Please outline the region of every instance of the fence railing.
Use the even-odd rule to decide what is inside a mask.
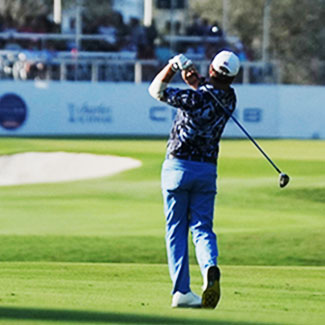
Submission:
[[[74,34],[22,33],[13,31],[0,33],[0,40],[6,43],[12,41],[15,48],[15,41],[29,40],[38,45],[40,51],[32,51],[21,49],[0,50],[0,79],[29,80],[37,78],[47,80],[82,80],[94,82],[107,81],[128,81],[137,83],[150,81],[165,63],[158,60],[136,60],[137,53],[133,51],[99,52],[82,51],[82,41],[96,42],[101,41],[107,41],[107,35]],[[281,77],[279,65],[275,62],[257,62],[243,61],[240,73],[234,82],[241,83],[281,83]],[[221,39],[217,37],[181,36],[166,36],[165,41],[174,45],[217,43]],[[81,46],[79,50],[50,52],[47,48],[46,41],[71,41]],[[206,75],[208,71],[209,61],[204,59],[204,55],[193,55],[192,59],[202,75]],[[230,44],[239,40],[228,36],[225,40]],[[173,81],[179,81],[180,77],[176,77]]]
[[[135,58],[136,54],[132,52],[81,52],[77,53],[65,52],[50,53],[46,52],[24,51],[0,51],[0,79],[27,80],[39,79],[48,80],[71,81],[88,81],[92,82],[111,81],[125,81],[138,83],[151,81],[159,70],[166,62],[162,63],[157,60],[139,60]],[[252,83],[281,83],[281,78],[278,65],[275,63],[251,62],[242,62],[242,68],[235,82],[247,84]],[[203,75],[207,75],[208,69],[210,62],[207,60],[194,60],[199,72]],[[174,81],[180,81],[179,77],[175,77]]]

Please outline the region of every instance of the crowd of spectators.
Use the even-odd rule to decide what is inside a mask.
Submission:
[[[193,55],[202,58],[210,59],[216,53],[222,49],[227,49],[235,52],[239,57],[241,61],[251,60],[251,55],[245,48],[242,42],[238,39],[234,39],[230,41],[220,25],[218,21],[210,22],[208,19],[200,17],[199,15],[194,15],[191,23],[185,29],[185,35],[190,36],[199,37],[199,41],[191,42],[183,42],[177,50],[181,50],[190,56]],[[180,36],[183,33],[178,32]]]
[[[26,17],[24,21],[19,23],[9,16],[5,17],[0,16],[0,50],[19,52],[15,57],[11,54],[6,55],[5,58],[0,58],[0,73],[6,71],[12,75],[18,74],[18,77],[24,79],[44,76],[46,72],[46,65],[61,52],[71,53],[71,57],[78,55],[78,51],[95,52],[127,52],[135,54],[134,58],[143,59],[151,59],[155,58],[155,40],[158,34],[154,24],[150,27],[146,27],[136,18],[131,18],[129,22],[125,23],[121,14],[117,12],[103,15],[97,19],[91,19],[87,16],[83,17],[82,33],[103,36],[99,39],[89,40],[82,40],[78,49],[75,38],[68,39],[64,38],[47,40],[36,34],[63,33],[73,34],[75,32],[76,24],[75,18],[70,20],[68,30],[61,30],[60,26],[54,23],[46,16]],[[13,37],[18,33],[34,33],[31,38]]]
[[[95,41],[85,40],[82,41],[82,51],[130,51],[137,52],[139,58],[155,58],[155,48],[164,42],[162,39],[166,36],[174,35],[179,36],[198,36],[202,37],[202,42],[178,42],[174,49],[176,51],[202,54],[207,57],[210,57],[211,48],[233,46],[233,44],[228,44],[226,36],[224,32],[217,21],[211,22],[197,15],[194,15],[190,24],[183,26],[178,20],[172,23],[168,20],[163,30],[157,31],[154,21],[150,27],[144,26],[138,18],[132,18],[126,23],[120,13],[113,11],[107,14],[104,14],[96,19],[86,16],[83,17],[83,24],[82,33],[102,35],[104,39]],[[46,42],[41,43],[37,38],[28,40],[20,39],[13,40],[10,36],[13,32],[24,33],[32,33],[41,34],[66,32],[60,30],[60,26],[56,24],[45,15],[33,17],[25,17],[23,22],[18,23],[10,16],[4,17],[0,16],[0,32],[9,34],[7,38],[0,38],[0,49],[14,49],[29,48],[37,46],[42,48]],[[73,40],[67,41],[54,41],[51,45],[59,51],[68,51],[74,49],[76,45]],[[69,33],[76,29],[75,20],[71,19]],[[243,52],[243,46],[236,47],[232,50]]]
[[[154,21],[150,27],[144,26],[138,18],[132,18],[126,23],[121,13],[112,11],[95,19],[83,16],[82,33],[87,35],[91,34],[103,36],[101,39],[91,40],[82,40],[80,50],[84,51],[111,52],[134,52],[137,59],[156,59],[163,62],[176,53],[184,53],[194,59],[210,59],[218,50],[227,49],[235,51],[242,60],[250,60],[249,55],[240,41],[230,42],[217,21],[211,22],[195,14],[190,24],[184,26],[178,21],[171,22],[167,21],[165,28],[158,31]],[[4,33],[0,39],[0,49],[19,51],[20,66],[24,66],[24,74],[31,74],[33,70],[35,74],[44,75],[47,66],[39,62],[48,62],[55,57],[60,50],[76,54],[78,49],[74,39],[66,39],[46,40],[36,35],[30,38],[12,38],[13,33],[29,33],[38,34],[61,33],[72,33],[76,28],[76,23],[73,18],[70,22],[69,31],[61,30],[60,26],[56,24],[45,15],[33,17],[25,17],[24,21],[19,23],[9,16],[5,17],[0,16],[0,33]],[[190,36],[181,41],[177,41],[177,36]],[[176,41],[172,41],[168,36],[176,36]]]
[[[129,22],[125,23],[122,15],[116,11],[103,15],[97,19],[92,19],[87,16],[83,17],[82,34],[94,34],[103,36],[101,40],[82,40],[82,51],[130,51],[137,52],[141,58],[154,57],[154,42],[158,34],[154,24],[149,27],[145,27],[138,18],[131,18]],[[68,31],[61,31],[59,26],[47,18],[47,16],[44,15],[35,17],[26,17],[24,22],[19,24],[10,17],[4,17],[0,16],[0,33],[5,33],[6,35],[0,39],[0,49],[16,50],[34,47],[43,47],[45,42],[42,43],[36,36],[28,40],[22,39],[13,39],[12,35],[15,33],[32,33],[37,34],[60,33],[74,33],[76,26],[75,19],[71,19]],[[74,40],[58,40],[52,43],[58,51],[67,51],[74,50],[77,46]]]

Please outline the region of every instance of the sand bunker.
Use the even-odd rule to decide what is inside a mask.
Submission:
[[[62,182],[66,181],[86,179],[102,177],[112,175],[129,169],[136,168],[141,166],[141,162],[131,158],[102,155],[98,155],[83,153],[51,152],[52,153],[29,152],[12,155],[0,156],[0,186],[6,186],[22,184],[43,183]]]

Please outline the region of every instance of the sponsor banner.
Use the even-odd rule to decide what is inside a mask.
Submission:
[[[278,87],[270,86],[235,86],[237,98],[237,105],[234,116],[247,131],[251,135],[255,137],[281,137],[278,125],[278,119],[280,106],[279,103],[279,91]],[[224,136],[229,137],[246,137],[231,118],[225,127]]]
[[[279,100],[281,104],[281,108],[279,111],[278,121],[281,132],[281,137],[285,138],[292,137],[297,138],[320,139],[325,139],[325,91],[324,86],[282,86]]]
[[[25,102],[20,96],[13,93],[5,93],[0,99],[0,126],[6,130],[13,130],[17,129],[22,126],[26,119],[27,112],[27,108]]]
[[[3,81],[0,94],[0,136],[36,136],[77,135],[130,136],[135,135],[142,136],[167,136],[171,128],[176,111],[175,109],[150,97],[147,90],[149,84],[119,83],[59,82],[25,82]],[[235,85],[238,101],[235,116],[253,137],[325,138],[324,127],[324,110],[319,103],[325,102],[323,87],[244,85]],[[224,137],[246,137],[231,119],[225,130]],[[173,84],[174,87],[184,87],[184,85]]]

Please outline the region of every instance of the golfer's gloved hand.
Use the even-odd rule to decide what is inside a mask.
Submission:
[[[188,69],[189,67],[193,65],[193,62],[184,55],[182,54],[178,54],[168,61],[172,64],[172,70],[175,71],[182,70],[180,71]]]

